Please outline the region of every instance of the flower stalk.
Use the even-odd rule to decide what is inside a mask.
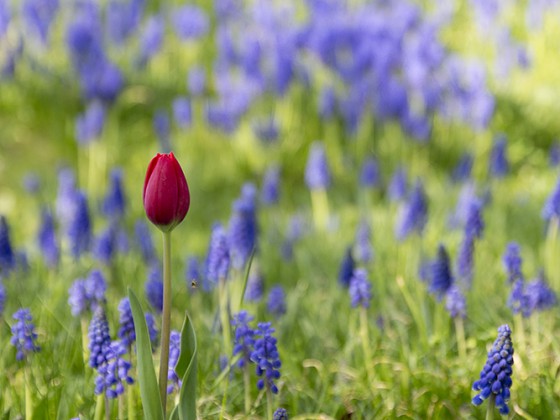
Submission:
[[[163,280],[164,286],[163,297],[162,326],[161,341],[162,339],[160,360],[159,381],[160,394],[164,413],[166,412],[167,388],[167,384],[169,357],[170,327],[171,295],[171,231],[163,231]]]

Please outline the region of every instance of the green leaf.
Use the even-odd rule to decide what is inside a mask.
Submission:
[[[197,346],[196,335],[190,318],[187,312],[181,334],[181,348],[180,355],[175,370],[176,374],[182,378],[182,383],[178,405],[172,414],[172,419],[176,419],[176,412],[180,420],[197,420],[196,409],[197,366]]]
[[[248,280],[254,256],[255,256],[256,248],[253,248],[249,259],[247,265],[242,289],[241,298],[240,296],[239,310],[241,308],[243,303],[246,290],[248,282]]]
[[[137,370],[144,415],[145,419],[156,420],[163,420],[164,416],[160,393],[153,364],[151,343],[144,313],[138,300],[132,290],[128,287],[128,294],[134,322],[136,335],[137,359]]]

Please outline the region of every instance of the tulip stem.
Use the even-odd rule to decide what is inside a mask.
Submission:
[[[163,298],[161,352],[160,362],[159,381],[160,393],[163,411],[166,414],[167,384],[169,357],[170,327],[171,292],[171,232],[163,232],[163,279],[164,287]]]

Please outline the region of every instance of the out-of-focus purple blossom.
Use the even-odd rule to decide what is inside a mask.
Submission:
[[[356,234],[355,243],[357,260],[362,263],[366,264],[372,261],[374,253],[371,236],[372,236],[370,224],[366,220],[362,220],[359,225]]]
[[[457,258],[457,275],[460,280],[462,280],[467,288],[471,286],[473,274],[474,258],[474,247],[475,243],[474,238],[475,238],[471,233],[465,232],[459,251]]]
[[[98,306],[95,311],[88,330],[89,344],[89,349],[90,353],[89,362],[90,367],[97,369],[107,362],[108,353],[111,343],[108,321],[103,306]]]
[[[148,264],[153,263],[156,259],[154,247],[150,231],[147,223],[142,220],[138,220],[135,224],[135,233],[136,243],[140,251],[143,260]]]
[[[378,164],[376,158],[370,157],[363,162],[360,174],[360,186],[367,188],[375,188],[380,186],[381,179]]]
[[[522,260],[521,256],[520,247],[516,242],[510,242],[507,246],[502,258],[503,265],[506,272],[508,276],[508,282],[511,284],[518,280],[523,280],[522,267]]]
[[[145,284],[145,291],[147,300],[157,313],[161,313],[163,308],[163,283],[161,271],[159,265],[153,264],[149,271],[148,278]]]
[[[153,127],[156,134],[160,143],[160,147],[163,153],[168,153],[171,151],[170,134],[170,122],[169,117],[166,111],[162,110],[158,110],[155,114],[153,120]]]
[[[495,71],[497,79],[504,79],[510,76],[512,70],[516,68],[525,69],[530,68],[531,60],[528,51],[525,46],[514,39],[509,28],[500,28],[496,36],[496,47],[499,52],[495,61]]]
[[[336,109],[336,97],[334,89],[332,87],[322,88],[319,99],[319,114],[322,118],[326,120],[331,118],[334,116]]]
[[[198,285],[200,283],[205,284],[201,281],[203,280],[202,273],[202,269],[200,261],[197,256],[190,256],[187,260],[185,276],[187,284],[189,288],[195,281]]]
[[[458,197],[457,202],[454,213],[450,217],[450,224],[453,228],[465,226],[473,205],[473,201],[479,201],[476,194],[476,186],[471,182],[467,182],[462,186]]]
[[[350,287],[350,283],[355,267],[355,263],[354,259],[352,255],[352,246],[347,246],[344,256],[340,265],[338,276],[338,281],[340,285],[346,288]]]
[[[351,302],[352,307],[356,307],[361,306],[365,308],[369,308],[372,297],[371,287],[371,282],[369,281],[367,271],[361,268],[356,268],[353,272],[352,276],[350,280],[349,291]]]
[[[525,289],[531,312],[548,310],[556,306],[558,301],[556,294],[547,283],[543,272],[541,269],[536,279],[526,284]]]
[[[8,273],[15,268],[16,264],[15,256],[11,241],[10,234],[10,229],[6,217],[0,214],[0,274],[4,274]]]
[[[560,164],[560,145],[557,140],[555,143],[551,145],[549,152],[549,165],[552,167],[558,167]]]
[[[507,149],[506,151],[507,143],[505,135],[499,135],[494,141],[490,154],[489,161],[489,171],[492,176],[496,178],[503,178],[508,174],[509,170],[509,164],[507,156]]]
[[[523,279],[519,278],[512,283],[512,288],[508,300],[508,305],[514,314],[521,313],[525,317],[529,317],[532,312],[531,304],[528,296],[525,290],[525,284]]]
[[[253,131],[256,137],[264,144],[269,144],[273,143],[278,140],[279,134],[279,127],[277,121],[272,117],[270,117],[265,119],[257,120],[252,124]]]
[[[174,29],[178,37],[182,40],[197,39],[204,36],[209,31],[209,21],[204,11],[196,6],[190,5],[186,5],[175,10],[172,17]]]
[[[446,300],[445,305],[446,309],[449,313],[452,318],[465,318],[466,314],[466,300],[464,295],[460,288],[456,285],[452,285],[447,291],[445,296]]]
[[[76,125],[75,134],[78,142],[82,147],[89,144],[100,137],[105,123],[106,113],[105,106],[99,101],[95,100],[89,103],[84,113],[78,116],[76,120]]]
[[[218,281],[227,279],[230,266],[230,248],[227,235],[225,230],[221,224],[217,223],[213,227],[206,259],[206,279],[212,287],[218,284]]]
[[[403,240],[414,231],[421,235],[427,222],[428,213],[428,207],[427,198],[421,181],[417,180],[416,184],[411,192],[407,202],[402,204],[397,217],[397,221],[395,233],[398,240]]]
[[[219,21],[226,21],[231,18],[238,16],[243,9],[243,4],[242,0],[214,0],[214,9]]]
[[[206,73],[204,68],[197,66],[190,69],[187,76],[187,87],[190,94],[194,96],[201,96],[204,94],[206,87]]]
[[[532,31],[536,31],[541,30],[544,22],[544,18],[550,13],[554,13],[553,9],[558,7],[558,0],[534,0],[527,3],[527,6],[525,10],[525,21],[528,28]]]
[[[4,36],[7,30],[11,20],[10,3],[7,1],[0,1],[0,38],[1,40]]]
[[[388,187],[388,194],[390,201],[394,202],[403,200],[406,196],[408,187],[407,184],[407,176],[406,171],[403,167],[398,167],[394,172]]]
[[[145,0],[112,0],[107,4],[106,13],[106,26],[110,39],[117,45],[122,45],[137,29],[142,17],[144,10]]]
[[[258,390],[261,390],[265,388],[269,389],[274,394],[278,393],[278,389],[274,381],[280,378],[280,371],[281,363],[277,347],[277,339],[272,335],[275,331],[269,323],[259,323],[255,335],[256,337],[254,350],[251,355],[251,359],[256,365],[256,374],[260,377],[264,375],[264,378],[259,379],[257,383]]]
[[[191,103],[189,99],[185,97],[179,97],[174,100],[172,105],[174,118],[175,121],[178,126],[184,129],[190,127],[192,120],[192,112]]]
[[[35,194],[38,193],[41,188],[41,182],[38,175],[36,173],[30,172],[24,176],[23,182],[23,186],[26,191],[31,194]]]
[[[106,282],[101,272],[97,270],[93,270],[86,279],[76,279],[69,290],[69,297],[68,302],[71,308],[71,312],[73,316],[81,316],[88,311],[94,311],[105,302]]]
[[[252,302],[256,302],[261,300],[263,296],[264,290],[264,281],[261,273],[257,270],[251,270],[247,283],[244,298],[245,301]]]
[[[118,337],[122,343],[125,347],[130,348],[136,340],[136,336],[133,317],[129,299],[126,297],[120,301],[118,306],[119,316],[119,324]]]
[[[102,213],[112,219],[119,219],[124,216],[126,208],[126,200],[122,178],[123,178],[122,171],[120,168],[116,168],[111,171],[109,187],[102,203]]]
[[[49,34],[49,30],[58,10],[59,6],[58,0],[24,0],[22,3],[22,17],[26,33],[38,40],[43,45],[47,45]]]
[[[331,180],[331,176],[329,167],[323,143],[319,142],[314,142],[311,147],[308,158],[307,164],[305,170],[305,183],[310,190],[326,189],[330,186]]]
[[[433,272],[432,267],[433,261],[424,259],[422,261],[421,259],[418,269],[418,276],[421,281],[425,283],[427,283],[431,281],[432,276]]]
[[[38,245],[45,263],[48,267],[53,268],[57,266],[60,258],[60,249],[56,239],[56,235],[54,221],[52,214],[47,208],[42,210],[41,218],[42,220],[37,239]]]
[[[286,306],[286,297],[285,292],[282,286],[278,285],[272,287],[268,295],[267,304],[267,309],[273,316],[279,317],[285,314],[287,309]]]
[[[273,416],[273,420],[289,420],[289,418],[287,410],[283,408],[278,408],[274,411]]]
[[[248,312],[243,310],[234,316],[232,320],[232,324],[235,329],[235,334],[233,352],[233,356],[240,355],[240,359],[237,363],[238,368],[243,369],[248,366],[251,361],[251,355],[254,350],[254,346],[255,342],[254,338],[255,332],[250,326],[250,322],[254,319]]]
[[[125,384],[131,385],[135,382],[129,373],[132,366],[131,362],[121,357],[126,354],[126,347],[119,341],[109,342],[105,349],[104,362],[97,367],[98,374],[95,380],[95,394],[99,395],[104,392],[109,399],[114,399],[123,394]]]
[[[145,314],[145,318],[148,329],[149,336],[152,347],[152,352],[156,352],[155,351],[159,343],[159,332],[157,328],[155,317],[154,318],[153,314],[149,312]]]
[[[11,327],[12,337],[10,341],[11,344],[16,347],[16,359],[20,361],[24,360],[31,353],[40,351],[40,348],[37,344],[38,335],[35,331],[35,327],[30,310],[27,308],[21,308],[14,313],[13,317],[17,322]]]
[[[161,48],[163,42],[165,26],[165,23],[162,17],[158,15],[154,15],[147,19],[140,35],[140,48],[139,63],[142,67],[157,54]]]
[[[230,251],[233,267],[237,269],[244,267],[253,251],[257,246],[258,229],[256,215],[256,197],[257,191],[255,186],[251,183],[247,183],[242,187],[241,196],[233,204],[233,212],[229,224],[229,241]]]
[[[1,277],[0,280],[0,319],[2,318],[5,307],[6,299],[6,290],[3,284],[2,279]]]
[[[75,212],[76,202],[76,195],[77,191],[76,186],[76,178],[73,170],[69,168],[61,168],[58,173],[58,189],[56,201],[56,214],[59,221],[65,229],[69,225]]]
[[[179,359],[181,347],[181,333],[173,329],[170,334],[169,353],[168,378],[167,394],[171,394],[175,390],[179,391],[182,385],[182,381],[181,380],[175,371],[175,368]]]
[[[472,168],[474,161],[473,155],[470,153],[464,153],[461,157],[454,169],[451,176],[452,180],[457,183],[466,181],[470,178],[471,174]]]
[[[429,292],[434,294],[438,300],[441,300],[445,295],[453,283],[453,279],[449,256],[445,247],[441,243],[438,248],[438,252],[436,257],[431,266],[432,273],[431,274],[431,282],[429,286]]]
[[[484,223],[482,215],[482,211],[483,207],[482,202],[478,199],[472,199],[468,208],[467,215],[465,223],[465,234],[474,238],[481,238],[483,234],[484,228]]]
[[[116,225],[114,223],[110,223],[95,239],[93,244],[93,248],[92,253],[95,259],[108,266],[111,263],[115,253],[117,244],[116,243],[118,232]]]
[[[542,210],[542,217],[548,224],[553,218],[560,219],[560,178],[559,178],[555,187],[547,199],[544,206]]]
[[[91,226],[91,222],[87,198],[84,192],[80,191],[77,191],[75,197],[75,207],[67,230],[67,234],[69,242],[71,255],[76,259],[77,259],[84,253],[89,250],[92,237]]]
[[[261,192],[261,200],[263,204],[268,205],[272,205],[278,203],[280,194],[280,168],[276,165],[268,167],[263,177]]]

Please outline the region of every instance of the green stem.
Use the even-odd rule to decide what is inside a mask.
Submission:
[[[456,334],[458,349],[459,356],[462,361],[466,360],[466,354],[467,356],[466,348],[466,344],[464,327],[463,318],[459,316],[454,318]]]
[[[27,365],[24,370],[25,380],[25,409],[26,419],[33,419],[33,403],[30,377],[30,373]]]
[[[219,281],[219,289],[220,319],[222,328],[222,332],[224,344],[223,350],[229,358],[232,352],[231,343],[231,324],[229,311],[228,290],[228,284],[225,278],[221,278]]]
[[[81,323],[82,345],[82,351],[83,355],[84,367],[90,366],[89,365],[88,360],[89,356],[88,341],[88,323],[86,318],[82,316],[81,319]]]
[[[362,343],[366,372],[368,378],[368,382],[372,383],[371,382],[373,378],[371,365],[372,361],[371,351],[370,346],[369,333],[367,311],[366,307],[360,307],[360,335]]]
[[[519,352],[520,357],[526,349],[526,341],[524,329],[524,323],[523,318],[521,314],[516,314],[514,317],[514,321],[516,326],[517,340],[516,339],[517,345],[516,347],[523,350]],[[520,365],[521,369],[523,365],[523,358],[519,357]]]
[[[244,385],[245,407],[245,415],[248,415],[251,408],[251,404],[250,373],[248,369],[248,366],[245,365],[243,369],[244,381]]]
[[[106,393],[105,395],[105,419],[107,420],[111,420],[111,406],[110,401]]]
[[[273,409],[272,394],[271,390],[267,387],[266,391],[267,399],[267,416],[268,420],[273,420]]]
[[[167,391],[167,382],[169,358],[170,324],[171,296],[171,232],[163,232],[163,276],[164,288],[163,299],[161,349],[160,366],[159,377],[160,395],[164,414],[166,413]]]
[[[95,413],[94,416],[94,420],[102,420],[103,416],[104,408],[104,402],[105,402],[103,394],[97,396],[96,403]]]
[[[325,188],[315,189],[311,190],[311,196],[313,215],[316,230],[324,230],[327,228],[329,216],[329,209],[328,198]]]
[[[128,414],[128,419],[136,419],[136,415],[135,394],[135,387],[131,385],[132,386],[128,386],[127,391],[127,402],[128,408],[127,406]],[[133,358],[133,353],[130,345],[128,351],[129,353],[131,362],[135,367],[135,364]]]
[[[489,398],[488,401],[486,416],[486,420],[493,420],[494,418],[495,404],[495,394],[491,393]]]
[[[119,415],[118,418],[121,419],[125,419],[125,409],[126,405],[124,397],[125,396],[121,394],[118,398],[118,411]]]

